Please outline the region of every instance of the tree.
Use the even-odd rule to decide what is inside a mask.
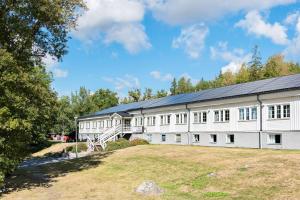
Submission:
[[[52,128],[53,122],[56,118],[57,109],[56,102],[56,93],[53,92],[51,88],[51,79],[43,67],[27,67],[19,64],[14,58],[12,54],[7,52],[6,50],[0,49],[0,132],[0,186],[4,176],[12,172],[25,156],[27,156],[29,152],[29,145],[33,143],[35,144],[39,143]]]
[[[171,95],[173,95],[177,94],[177,82],[175,77],[171,83],[171,86],[170,91]]]
[[[211,85],[210,81],[205,81],[203,78],[196,84],[195,89],[197,91],[208,89],[212,86]]]
[[[84,87],[80,87],[79,92],[75,91],[77,92],[71,94],[71,100],[74,111],[75,114],[79,116],[85,115],[90,113],[96,110],[96,106],[93,102],[91,97],[91,93],[90,90],[89,90]]]
[[[256,44],[253,49],[252,58],[250,62],[249,63],[249,74],[250,72],[249,81],[251,81],[260,80],[262,77],[263,76],[262,71],[263,66],[261,60],[260,53]]]
[[[179,94],[186,93],[194,91],[194,89],[190,79],[183,77],[181,77],[178,82],[177,85],[178,85],[177,88],[177,93]]]
[[[117,105],[119,100],[117,96],[117,93],[113,92],[108,89],[99,89],[92,95],[91,96],[91,100],[94,105],[94,110],[91,110],[94,112]]]
[[[150,88],[146,88],[143,95],[143,100],[148,100],[153,98],[152,91],[152,89]]]
[[[67,46],[68,32],[75,27],[77,18],[80,14],[80,10],[85,8],[83,0],[62,0],[58,1],[46,0],[39,1],[33,0],[6,0],[4,1],[0,1],[0,28],[1,32],[0,37],[0,48],[6,49],[14,58],[18,62],[31,63],[26,67],[33,66],[32,64],[33,59],[37,64],[40,64],[41,58],[48,54],[60,60],[67,51]]]
[[[247,82],[250,80],[249,76],[250,78],[250,74],[248,69],[246,65],[244,64],[243,64],[240,69],[235,76],[236,76],[236,83],[242,83]]]
[[[56,133],[61,133],[65,135],[69,133],[71,133],[72,130],[75,130],[74,119],[75,114],[73,110],[69,96],[63,96],[59,99],[58,100],[58,112],[56,122],[54,126],[53,131]]]
[[[157,98],[165,97],[168,96],[168,92],[164,90],[158,90],[155,96]]]
[[[137,102],[141,100],[141,90],[139,89],[136,89],[128,91],[129,98],[131,98],[133,102]]]

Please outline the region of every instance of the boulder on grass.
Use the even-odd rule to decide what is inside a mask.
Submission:
[[[163,193],[163,189],[162,189],[153,181],[145,181],[137,187],[135,191],[138,193],[145,195],[161,195]]]

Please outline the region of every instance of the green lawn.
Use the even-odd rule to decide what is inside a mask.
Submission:
[[[18,170],[12,178],[7,181],[12,191],[4,195],[3,199],[56,199],[123,199],[207,199],[253,199],[257,200],[264,199],[300,199],[300,151],[261,150],[253,149],[216,148],[187,146],[161,145],[145,145],[132,147],[105,154],[99,154],[85,158],[26,169]],[[145,197],[135,193],[134,189],[145,180],[153,180],[166,191],[163,195],[156,197]]]

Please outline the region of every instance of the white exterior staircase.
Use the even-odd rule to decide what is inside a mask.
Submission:
[[[88,150],[90,151],[94,151],[97,146],[101,146],[103,150],[106,148],[108,140],[109,141],[113,141],[117,140],[119,135],[123,136],[122,131],[122,125],[120,124],[118,125],[117,125],[105,130],[102,134],[97,134],[97,137],[95,137],[92,139],[89,137],[87,137],[87,142]]]

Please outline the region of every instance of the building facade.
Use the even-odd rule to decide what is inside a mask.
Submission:
[[[88,137],[94,139],[98,136],[112,130],[119,129],[120,135],[131,139],[140,138],[145,139],[154,144],[173,144],[230,147],[261,148],[292,149],[300,149],[300,74],[235,85],[215,89],[211,89],[189,94],[178,95],[113,107],[87,116],[83,116],[79,118],[79,137],[81,141]]]

